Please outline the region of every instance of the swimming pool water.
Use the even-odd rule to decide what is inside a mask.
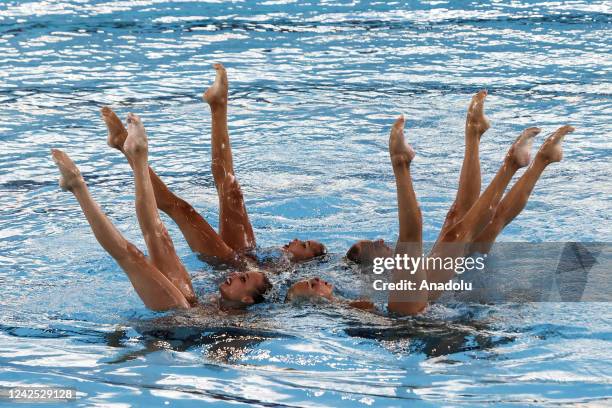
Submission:
[[[561,124],[573,124],[578,130],[566,138],[564,162],[547,168],[524,212],[503,232],[506,241],[611,241],[610,214],[612,134],[610,3],[602,1],[481,3],[460,1],[404,2],[316,1],[243,2],[50,0],[46,1],[3,1],[0,10],[0,386],[45,385],[76,387],[81,393],[80,406],[185,406],[195,402],[272,406],[380,406],[609,404],[612,397],[610,369],[611,316],[609,303],[582,303],[435,307],[419,318],[393,319],[338,307],[294,307],[281,303],[289,281],[317,274],[337,285],[337,294],[352,295],[353,273],[340,258],[354,240],[380,237],[393,242],[397,234],[395,187],[386,149],[389,125],[400,112],[407,116],[407,138],[417,151],[412,173],[424,216],[424,239],[433,241],[455,193],[462,156],[465,112],[471,93],[488,88],[487,112],[492,124],[481,145],[483,184],[489,182],[508,146],[523,127],[538,125],[544,130],[535,143]],[[224,62],[230,78],[230,129],[236,169],[260,246],[275,247],[295,237],[322,240],[333,254],[324,262],[306,264],[277,276],[273,300],[239,316],[209,316],[199,310],[161,315],[146,310],[118,266],[96,243],[73,196],[58,189],[56,170],[49,157],[50,147],[65,149],[78,163],[95,197],[126,237],[144,249],[134,210],[132,174],[123,156],[107,147],[99,107],[110,104],[123,118],[131,110],[141,115],[148,131],[152,165],[170,187],[217,225],[217,200],[210,172],[209,112],[200,95],[214,78],[213,62]],[[192,254],[175,225],[164,218],[199,293],[205,298],[223,277]]]

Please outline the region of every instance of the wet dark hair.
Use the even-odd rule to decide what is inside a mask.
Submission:
[[[263,288],[258,293],[253,296],[254,304],[256,304],[261,303],[265,301],[264,294],[271,290],[273,286],[268,278],[264,273],[263,278]]]
[[[346,254],[346,258],[356,263],[361,263],[361,260],[359,255],[361,254],[361,249],[359,243],[354,243],[349,249]]]

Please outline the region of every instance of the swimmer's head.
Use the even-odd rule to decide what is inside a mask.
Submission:
[[[291,261],[296,262],[306,261],[322,255],[326,254],[326,250],[325,246],[321,243],[317,241],[312,240],[304,241],[295,239],[283,246],[283,250],[287,252]]]
[[[315,300],[323,298],[329,300],[333,300],[333,285],[317,277],[300,281],[292,285],[288,290],[285,301],[288,302],[295,300]]]
[[[393,256],[393,249],[385,243],[382,239],[372,241],[370,240],[362,240],[352,245],[346,254],[347,259],[359,264],[371,264],[375,258],[384,258]]]
[[[229,275],[223,283],[219,287],[222,299],[225,304],[229,306],[239,308],[248,306],[254,304],[263,302],[264,298],[263,295],[273,286],[264,273],[257,271],[250,271],[248,272],[235,272]]]

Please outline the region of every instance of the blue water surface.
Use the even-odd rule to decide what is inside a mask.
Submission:
[[[49,385],[77,388],[80,406],[184,406],[203,401],[217,405],[294,406],[369,406],[594,405],[612,404],[611,315],[609,303],[562,303],[452,307],[436,305],[420,318],[395,319],[332,306],[292,306],[281,303],[288,284],[300,277],[319,275],[336,284],[337,295],[353,295],[354,272],[345,266],[342,255],[355,240],[380,237],[393,242],[397,235],[395,186],[386,148],[390,124],[401,112],[407,116],[407,138],[418,153],[411,171],[424,216],[424,239],[433,241],[455,194],[462,157],[465,112],[472,93],[488,88],[487,111],[493,125],[481,142],[483,183],[490,181],[509,145],[525,126],[542,126],[536,148],[547,133],[568,122],[578,129],[566,139],[564,160],[547,168],[523,213],[505,231],[501,239],[508,241],[610,241],[612,128],[611,39],[612,6],[607,1],[514,1],[510,2],[440,1],[363,2],[359,1],[197,1],[6,0],[0,8],[0,386]],[[132,172],[121,154],[107,147],[99,107],[110,104],[123,118],[130,110],[141,115],[148,131],[152,165],[175,192],[193,204],[216,227],[217,199],[210,171],[210,115],[200,96],[214,78],[213,62],[225,63],[230,79],[229,125],[236,169],[260,246],[271,249],[295,237],[322,240],[332,253],[326,261],[305,264],[274,276],[275,290],[270,300],[239,316],[213,316],[197,310],[178,314],[158,314],[145,310],[122,271],[95,240],[73,196],[58,189],[58,175],[49,155],[50,148],[63,148],[77,161],[95,198],[128,239],[145,249],[134,211]],[[176,226],[163,217],[202,298],[213,291],[225,272],[212,269],[191,252]]]

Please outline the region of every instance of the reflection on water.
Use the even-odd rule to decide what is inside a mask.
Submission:
[[[264,341],[271,340],[278,336],[262,333],[240,330],[231,328],[199,327],[179,327],[164,330],[157,328],[142,333],[142,341],[144,349],[136,351],[131,351],[108,363],[120,363],[141,357],[147,354],[162,350],[171,350],[184,352],[194,348],[201,348],[205,350],[205,360],[227,364],[237,362],[260,343]],[[109,347],[122,347],[122,341],[127,339],[125,330],[119,330],[105,334]]]
[[[407,116],[407,136],[418,153],[412,172],[423,212],[425,240],[433,241],[454,194],[461,160],[464,113],[471,93],[485,86],[489,91],[487,110],[493,126],[481,143],[483,182],[489,182],[508,145],[523,127],[538,125],[547,132],[566,122],[578,128],[567,140],[564,161],[547,169],[526,209],[503,233],[506,241],[609,241],[610,108],[610,5],[605,2],[567,2],[519,1],[509,5],[466,2],[311,2],[271,1],[230,3],[152,0],[135,2],[94,0],[38,1],[4,1],[0,6],[0,289],[0,385],[45,384],[72,386],[83,392],[81,404],[186,405],[194,401],[288,406],[389,405],[479,405],[511,400],[517,404],[609,403],[610,310],[607,303],[511,305],[436,305],[423,317],[399,320],[332,305],[294,307],[280,303],[290,282],[317,274],[334,283],[340,296],[359,296],[355,273],[340,256],[356,239],[397,238],[394,184],[385,148],[390,121],[401,111]],[[124,275],[95,242],[72,196],[58,190],[56,171],[48,157],[51,146],[66,149],[79,164],[96,199],[129,240],[144,248],[134,211],[131,170],[121,155],[107,148],[98,108],[108,103],[123,117],[131,110],[141,114],[150,136],[151,164],[165,181],[216,225],[217,201],[210,172],[209,113],[199,97],[213,76],[212,61],[226,64],[230,79],[230,125],[236,168],[261,248],[273,248],[295,237],[322,240],[332,253],[325,260],[278,272],[271,300],[243,315],[220,316],[201,310],[159,315],[145,310]],[[190,252],[177,227],[166,222],[201,297],[213,292],[224,271],[214,271]]]

